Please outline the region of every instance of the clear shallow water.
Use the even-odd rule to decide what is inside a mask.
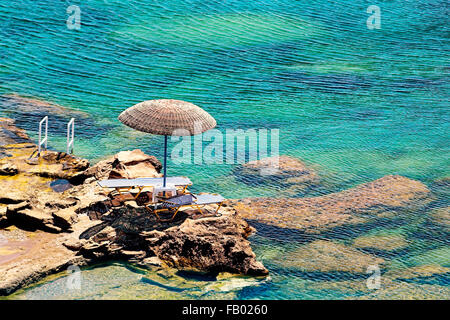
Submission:
[[[217,119],[219,129],[236,128],[271,128],[280,130],[280,153],[300,158],[317,168],[326,192],[337,191],[390,174],[399,174],[430,184],[436,179],[448,176],[449,158],[448,3],[444,1],[384,1],[376,3],[381,7],[381,30],[368,30],[366,24],[368,3],[364,1],[343,1],[336,3],[317,1],[300,2],[291,0],[269,1],[105,1],[101,0],[61,2],[59,1],[0,1],[0,94],[15,93],[48,101],[87,113],[89,117],[77,122],[76,154],[95,161],[120,150],[142,148],[145,152],[162,157],[162,138],[134,132],[119,123],[117,117],[122,110],[142,100],[161,98],[172,98],[190,101],[204,108]],[[232,174],[233,165],[177,165],[170,163],[170,174],[190,175],[197,189],[219,192],[227,197],[278,196],[278,186],[250,186],[236,180]],[[428,214],[429,209],[411,214],[411,219],[400,227],[411,242],[406,252],[388,257],[395,266],[414,266],[424,257],[448,266],[448,234],[436,236],[426,222],[413,217]],[[313,280],[290,270],[284,270],[280,276],[272,276],[273,285],[263,286],[266,291],[244,289],[237,298],[293,298],[300,291],[307,297],[342,297],[345,293],[334,290],[329,294],[320,289],[309,290],[305,282]],[[2,102],[0,115],[14,118],[36,139],[37,120],[44,114],[19,111]],[[255,251],[263,256],[286,246],[274,230],[265,235],[253,237]],[[65,150],[64,120],[50,124],[50,147]],[[67,5],[81,5],[82,30],[67,30]],[[334,235],[345,242],[357,236],[353,229],[345,235]],[[296,247],[303,243],[294,236],[287,245]],[[274,275],[281,266],[271,266],[269,257],[265,262]],[[437,202],[442,206],[448,205],[448,200],[442,198]],[[380,230],[393,227],[380,225]]]

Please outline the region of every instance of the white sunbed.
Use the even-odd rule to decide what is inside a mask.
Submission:
[[[180,210],[184,208],[192,208],[196,209],[202,214],[201,208],[207,205],[213,204],[217,204],[217,208],[214,214],[216,215],[226,198],[218,194],[212,194],[208,193],[204,194],[196,195],[188,193],[188,194],[179,195],[171,198],[162,200],[161,203],[161,209],[151,209],[149,205],[145,205],[146,209],[150,212],[155,214],[160,221],[172,221]],[[172,218],[163,220],[159,217],[158,213],[163,211],[169,212],[173,212]]]
[[[163,178],[147,178],[125,179],[111,179],[99,181],[97,182],[100,187],[115,189],[120,195],[124,191],[130,192],[131,190],[135,189],[139,190],[136,196],[133,196],[136,200],[145,187],[154,187],[159,186],[163,184]],[[178,177],[166,177],[166,183],[178,187],[183,187],[182,192],[184,193],[189,185],[193,185],[190,179],[186,177],[176,176]]]

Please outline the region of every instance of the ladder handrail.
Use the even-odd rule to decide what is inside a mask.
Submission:
[[[41,151],[41,147],[45,142],[45,149],[47,149],[48,135],[48,116],[45,116],[39,123],[39,134],[38,153],[38,158],[40,155]],[[42,136],[42,125],[45,121],[45,138],[41,140]]]
[[[72,153],[73,153],[74,145],[74,124],[75,118],[71,118],[71,119],[67,125],[67,154]]]

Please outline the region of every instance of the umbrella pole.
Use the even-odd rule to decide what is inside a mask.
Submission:
[[[163,175],[164,173],[163,183],[163,187],[166,187],[166,177],[167,155],[167,140],[168,138],[166,134],[164,137],[164,170]]]

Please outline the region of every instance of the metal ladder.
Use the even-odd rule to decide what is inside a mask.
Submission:
[[[45,116],[39,123],[39,133],[38,150],[37,157],[40,157],[42,149],[47,150],[48,140],[48,116]],[[69,154],[73,154],[74,147],[75,127],[75,118],[71,118],[71,119],[67,125],[67,146],[66,153]],[[45,124],[45,135],[43,139],[42,137],[42,129],[44,122]],[[31,158],[34,156],[35,152],[33,152],[33,154],[29,157]],[[44,148],[41,147],[44,146]]]
[[[39,123],[39,132],[38,151],[38,157],[40,157],[41,153],[41,148],[44,143],[45,145],[45,150],[47,149],[48,137],[48,116],[45,116]],[[45,121],[45,138],[43,139],[41,139],[42,135],[42,126]]]

